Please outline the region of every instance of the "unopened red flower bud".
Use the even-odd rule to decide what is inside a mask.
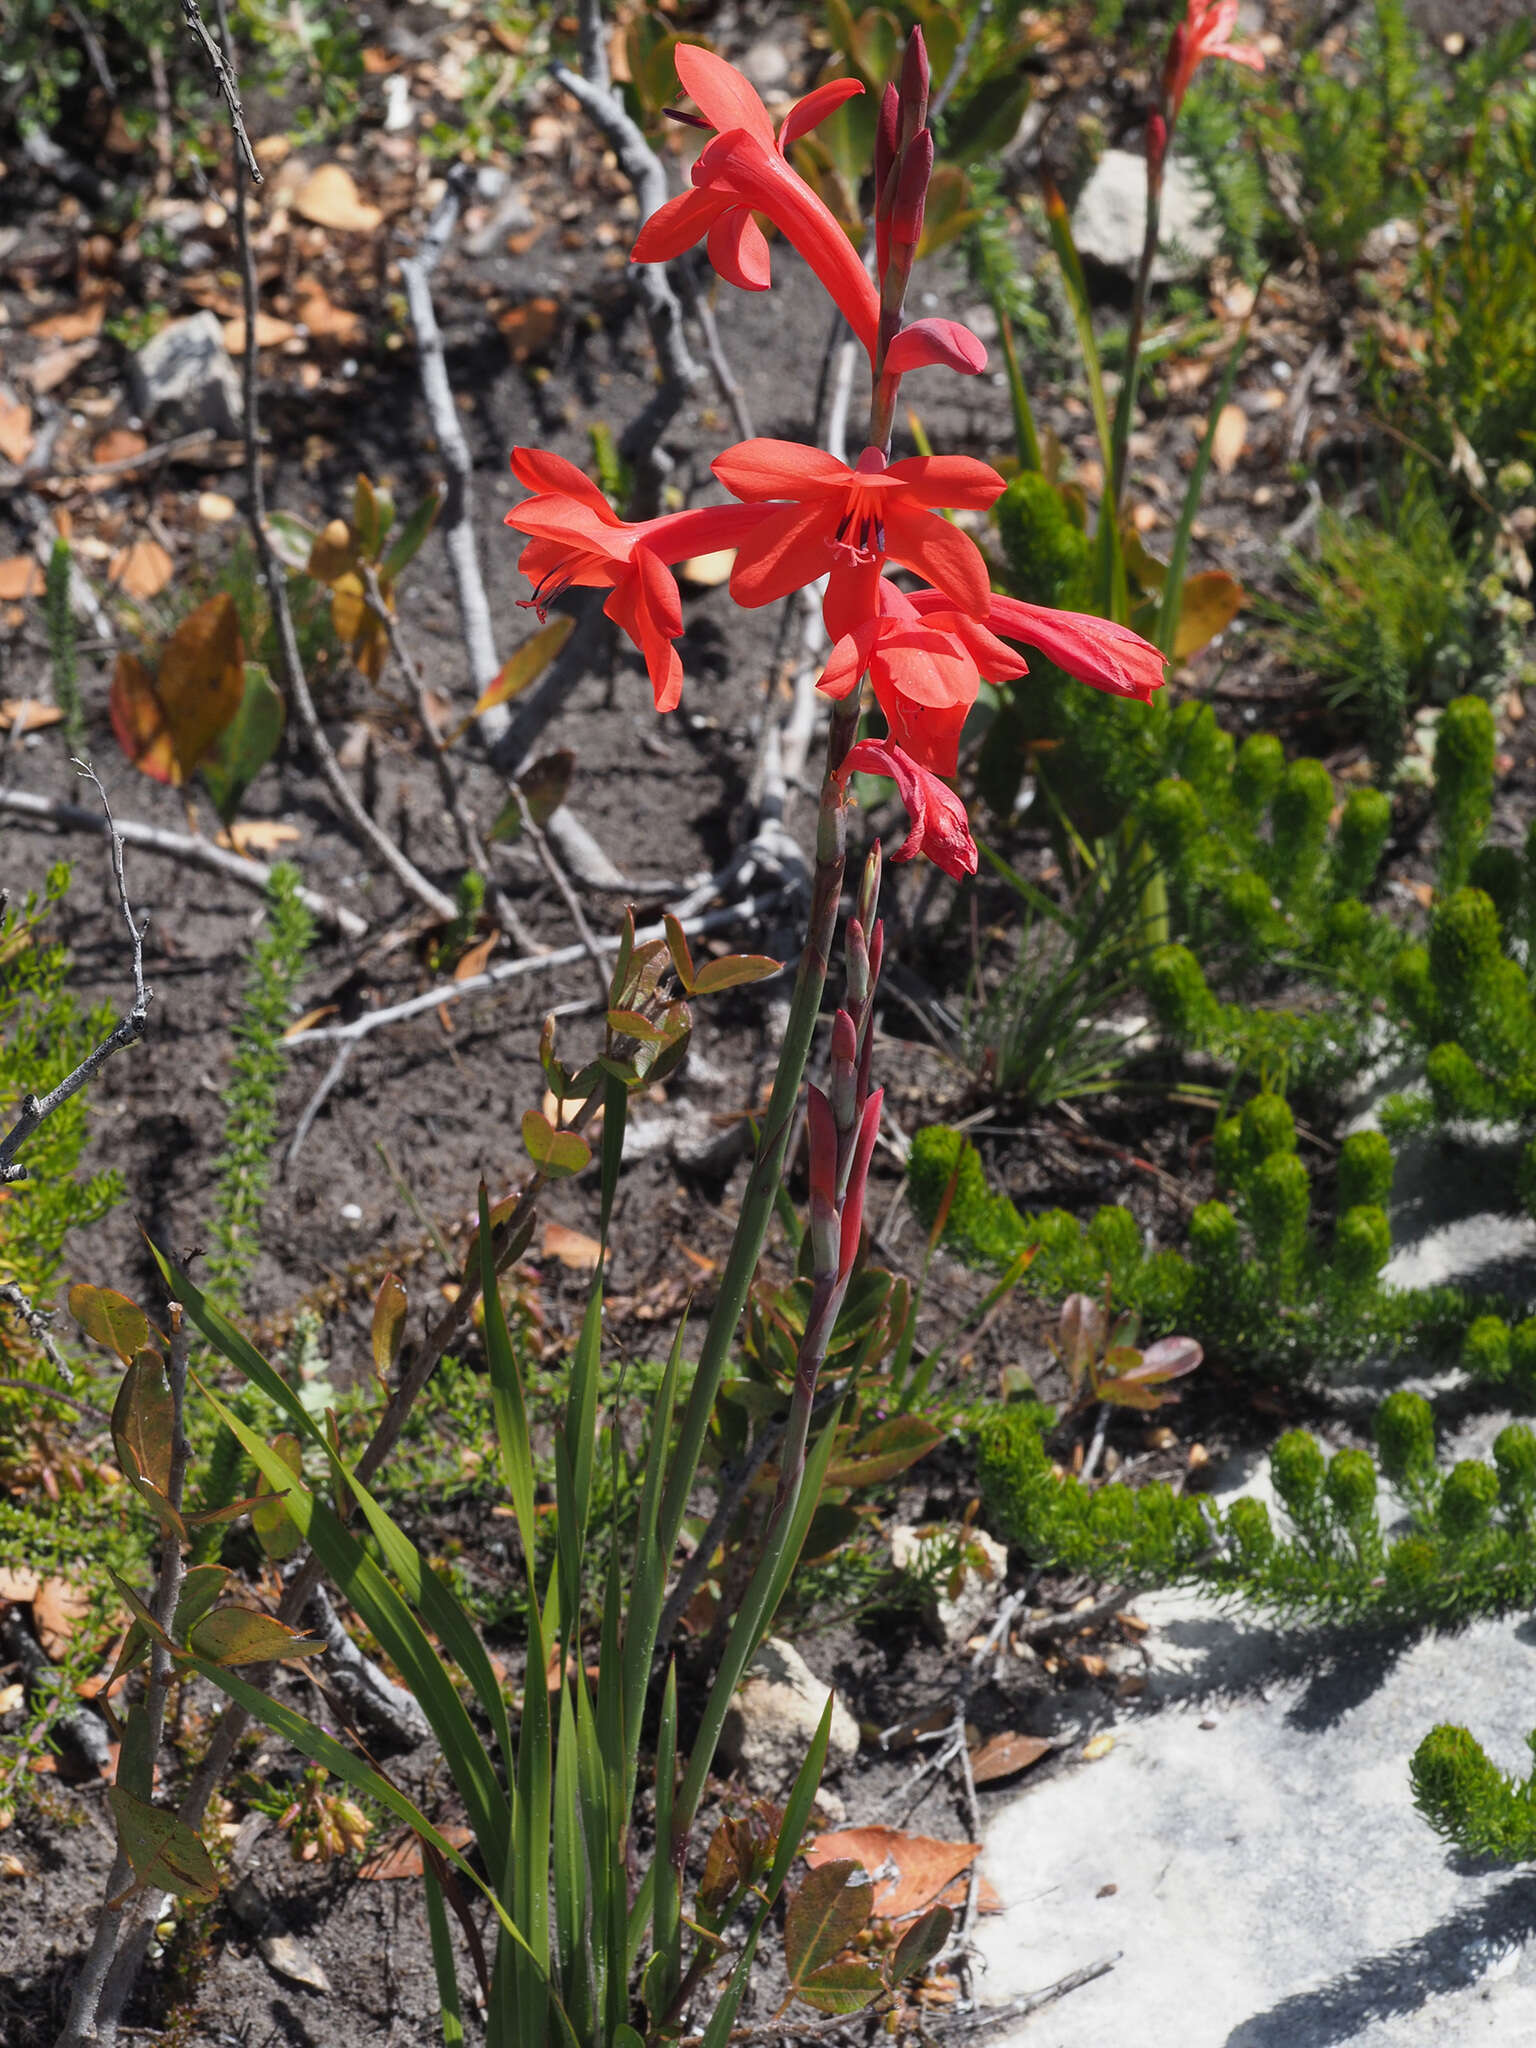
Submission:
[[[851,1271],[859,1246],[868,1173],[878,1132],[883,1101],[883,1090],[872,1093],[866,1103],[853,1153],[841,1218],[840,1247],[837,1269],[839,1280],[845,1280]]]
[[[891,218],[891,239],[900,244],[915,246],[921,236],[926,195],[934,164],[934,146],[931,132],[924,128],[906,145],[901,158],[900,171]]]
[[[915,26],[909,36],[904,54],[900,78],[901,134],[903,143],[909,143],[926,123],[930,78],[930,67],[921,28]]]
[[[858,1036],[854,1020],[847,1010],[840,1009],[834,1018],[830,1056],[829,1095],[833,1119],[839,1134],[853,1130],[858,1115],[857,1084]]]
[[[1146,154],[1149,182],[1154,185],[1160,182],[1167,145],[1167,125],[1161,113],[1153,113],[1148,120],[1146,134]]]
[[[901,114],[899,95],[894,83],[886,83],[879,111],[874,146],[873,165],[877,210],[888,178],[896,162]]]
[[[866,861],[861,877],[857,900],[857,917],[863,931],[868,932],[875,918],[883,869],[883,849],[880,841],[876,839]]]
[[[848,1001],[854,1012],[860,1012],[868,1001],[871,991],[868,948],[863,925],[857,916],[849,916],[845,931],[845,953]]]

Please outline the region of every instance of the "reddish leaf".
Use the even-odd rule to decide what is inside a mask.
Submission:
[[[956,1878],[963,1876],[980,1853],[980,1844],[942,1841],[886,1826],[869,1826],[816,1836],[804,1853],[812,1867],[839,1866],[838,1859],[853,1858],[874,1878],[873,1916],[889,1920],[903,1920],[930,1907]]]
[[[786,1958],[792,1982],[797,1986],[849,1945],[871,1918],[871,1887],[862,1880],[861,1863],[856,1859],[815,1858],[811,1872],[787,1908],[784,1932]]]

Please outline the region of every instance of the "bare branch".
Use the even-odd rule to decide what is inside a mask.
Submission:
[[[132,968],[135,992],[133,1004],[104,1040],[44,1097],[31,1092],[22,1099],[15,1124],[0,1141],[0,1185],[14,1184],[28,1179],[27,1168],[15,1163],[16,1153],[44,1122],[95,1076],[110,1058],[143,1035],[153,991],[145,985],[143,970],[143,938],[149,920],[137,927],[127,896],[122,853],[122,838],[114,824],[105,791],[92,769],[75,764],[95,785],[101,797],[107,830],[111,833],[113,869],[121,908],[132,939]]]
[[[125,844],[202,867],[256,893],[264,892],[270,880],[271,867],[208,841],[135,821],[119,821],[109,828],[105,820],[80,807],[49,799],[28,791],[0,790],[0,811],[66,831],[102,833],[113,829]],[[300,900],[323,925],[348,939],[360,939],[368,934],[368,923],[354,912],[307,888],[299,890]]]
[[[452,900],[427,879],[372,819],[348,781],[320,723],[303,666],[288,599],[286,574],[273,549],[266,525],[264,491],[260,465],[258,417],[258,350],[250,345],[243,357],[244,431],[247,485],[247,515],[277,636],[283,679],[300,731],[341,814],[359,842],[384,863],[410,895],[445,923],[456,914]],[[258,289],[244,189],[245,168],[237,161],[235,216],[247,336],[257,333]],[[220,65],[220,80],[234,77],[225,3],[219,0],[220,31],[227,51]],[[238,119],[238,100],[231,100],[231,118]],[[195,13],[195,0],[183,0],[183,4]],[[215,48],[203,29],[211,56]]]
[[[202,17],[196,0],[181,0],[186,28],[200,44],[226,103],[235,140],[243,157],[245,169],[254,184],[261,185],[263,176],[246,130],[237,79],[231,62],[210,33]],[[227,49],[228,38],[220,8],[220,28]],[[254,335],[256,331],[254,324],[247,324],[247,335]]]
[[[73,1372],[56,1345],[51,1328],[55,1311],[38,1310],[17,1282],[12,1281],[0,1286],[0,1300],[10,1305],[24,1324],[30,1336],[55,1368],[68,1381],[73,1381]],[[46,1392],[53,1390],[33,1386],[29,1381],[0,1380],[0,1384]],[[70,1396],[58,1396],[79,1408],[99,1413],[89,1403],[77,1400]]]
[[[537,956],[508,961],[462,981],[445,982],[387,1009],[368,1012],[344,1025],[318,1026],[284,1039],[290,1049],[320,1043],[343,1043],[359,1040],[390,1024],[401,1022],[524,976],[578,963],[589,955],[586,945],[576,944]],[[681,920],[685,933],[692,938],[761,916],[780,902],[785,892],[777,891],[747,898],[726,908]],[[636,944],[666,937],[666,926],[658,922],[635,933]],[[601,954],[617,953],[621,942],[617,937],[597,937],[592,942]]]

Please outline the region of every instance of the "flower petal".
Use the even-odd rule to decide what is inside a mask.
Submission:
[[[818,690],[829,698],[841,700],[857,687],[868,665],[878,632],[877,622],[869,621],[854,632],[838,640],[831,649],[823,672],[817,683]]]
[[[663,203],[643,224],[630,253],[631,263],[648,263],[669,261],[691,248],[701,239],[717,218],[732,206],[730,196],[708,189],[691,189]]]
[[[836,506],[814,503],[808,506],[791,504],[773,508],[740,546],[729,587],[734,602],[748,608],[760,607],[807,585],[826,573],[829,562],[829,544],[836,522]]]
[[[846,465],[820,449],[803,444],[760,437],[733,445],[712,461],[711,468],[717,479],[741,501],[756,502],[786,498],[805,502],[835,494],[842,497],[851,485],[852,474]]]
[[[945,319],[921,319],[902,329],[887,348],[885,363],[886,372],[900,375],[931,365],[945,365],[963,374],[978,374],[986,368],[988,358],[986,348],[971,331],[959,323]]]
[[[770,289],[771,284],[771,262],[767,241],[747,207],[733,207],[720,214],[709,231],[707,245],[710,263],[724,280],[740,289],[757,291]]]
[[[700,45],[680,43],[674,47],[674,63],[682,87],[716,131],[743,130],[772,147],[774,140],[773,124],[758,93],[743,74],[713,52]]]
[[[511,467],[519,482],[534,494],[570,497],[589,507],[611,526],[620,523],[600,488],[574,464],[552,452],[537,448],[515,447],[511,455]]]
[[[698,158],[692,174],[695,185],[730,194],[767,216],[807,261],[873,360],[879,320],[879,297],[858,253],[829,209],[776,151],[764,150],[756,138],[739,129],[716,137]]]
[[[862,94],[864,87],[857,78],[844,77],[828,80],[798,101],[784,118],[778,134],[778,150],[785,155],[794,143],[817,126],[849,98]]]
[[[1037,648],[1057,666],[1080,681],[1111,694],[1148,702],[1165,679],[1166,659],[1157,649],[1129,628],[1095,616],[1031,605],[1015,599],[996,597],[984,617],[992,631]]]
[[[886,553],[894,561],[910,569],[945,593],[954,605],[980,619],[986,618],[991,600],[990,580],[984,558],[969,536],[933,512],[911,509],[905,502],[893,499],[885,514]]]
[[[865,740],[852,747],[836,773],[841,785],[851,772],[860,771],[893,778],[912,822],[912,830],[901,850],[892,857],[900,862],[922,852],[957,880],[976,873],[977,855],[962,802],[938,777],[923,769],[890,740]]]
[[[983,510],[989,508],[1006,487],[1004,479],[987,463],[962,455],[909,457],[894,463],[885,472],[886,477],[900,483],[903,497],[920,506]]]

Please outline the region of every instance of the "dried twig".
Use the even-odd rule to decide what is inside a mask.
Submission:
[[[1048,1986],[996,2007],[978,2009],[970,2013],[932,2018],[928,2023],[939,2028],[945,2035],[980,2033],[1027,2017],[1110,1972],[1122,1957],[1118,1951],[1068,1973]]]
[[[481,839],[466,809],[463,794],[452,770],[422,674],[407,648],[397,618],[384,601],[374,567],[364,563],[362,570],[366,598],[370,609],[383,624],[394,656],[407,680],[425,736],[446,809],[452,819],[466,863],[484,878],[496,918],[502,929],[526,953],[542,951],[490,869]]]
[[[245,169],[254,185],[263,183],[263,175],[246,130],[236,75],[231,61],[226,55],[229,41],[222,6],[219,10],[221,36],[225,45],[223,50],[210,33],[202,17],[196,0],[181,0],[186,28],[200,44],[225,100],[234,137],[244,160]],[[249,336],[256,333],[254,319],[248,310],[246,331]],[[254,358],[255,349],[247,352]]]
[[[51,1328],[55,1311],[38,1310],[16,1281],[0,1284],[0,1299],[11,1306],[24,1324],[30,1336],[55,1368],[68,1380],[72,1381],[73,1373],[54,1341]],[[0,1385],[9,1385],[19,1388],[32,1387],[32,1382],[0,1380]],[[61,1395],[78,1408],[91,1410],[92,1404]],[[32,1388],[33,1391],[51,1391],[43,1388]]]
[[[258,415],[259,349],[247,347],[243,360],[244,429],[247,489],[247,515],[276,632],[283,679],[300,731],[339,810],[358,841],[380,859],[413,897],[444,923],[456,915],[453,901],[424,876],[370,816],[348,780],[321,726],[304,670],[288,600],[286,572],[276,556],[266,526],[264,488],[260,465]],[[247,336],[257,333],[258,287],[244,192],[244,168],[237,162],[235,219]],[[219,65],[221,88],[227,75],[231,116],[238,124],[238,99],[231,97],[234,75],[230,59]],[[229,49],[225,0],[219,0],[220,31]],[[196,0],[182,0],[193,14]]]
[[[94,783],[101,797],[107,829],[111,835],[113,868],[119,903],[132,940],[133,1003],[106,1038],[44,1097],[29,1092],[22,1100],[15,1122],[0,1140],[0,1186],[27,1180],[27,1168],[16,1163],[16,1154],[47,1118],[95,1077],[110,1058],[143,1035],[153,991],[145,985],[143,966],[143,938],[149,919],[137,926],[127,895],[122,852],[122,837],[114,824],[105,791],[93,771],[77,762],[76,766]]]
[[[645,316],[662,379],[661,389],[621,437],[621,453],[645,473],[653,497],[668,466],[659,446],[662,433],[698,383],[699,370],[687,346],[682,308],[663,264],[632,265],[630,274]],[[642,224],[669,198],[665,168],[611,86],[607,60],[605,27],[601,0],[579,0],[581,75],[558,64],[551,68],[556,81],[580,103],[614,151],[620,167],[635,192]]]
[[[592,963],[600,999],[606,1003],[609,979],[603,966],[603,948],[592,931],[579,900],[545,833],[535,818],[521,786],[514,782],[511,786],[511,793],[518,810],[523,834],[535,848],[541,862],[565,904],[578,933],[580,944]]]
[[[443,983],[384,1010],[368,1012],[347,1024],[318,1026],[284,1039],[290,1049],[313,1044],[355,1042],[386,1026],[402,1022],[526,975],[575,964],[589,956],[587,946],[577,943],[542,955],[504,962],[466,980]],[[782,901],[780,892],[748,898],[720,910],[680,920],[688,937],[702,935],[762,916]],[[640,929],[635,936],[638,944],[666,937],[666,925],[659,923]],[[621,942],[617,937],[596,937],[592,943],[601,954],[617,953]]]
[[[199,866],[257,893],[265,892],[271,877],[271,867],[205,840],[136,821],[114,821],[111,825],[91,811],[22,790],[0,790],[0,811],[63,830],[99,833],[115,832],[124,844]],[[368,923],[354,912],[307,888],[300,888],[299,897],[319,922],[347,939],[360,939],[368,934]]]

